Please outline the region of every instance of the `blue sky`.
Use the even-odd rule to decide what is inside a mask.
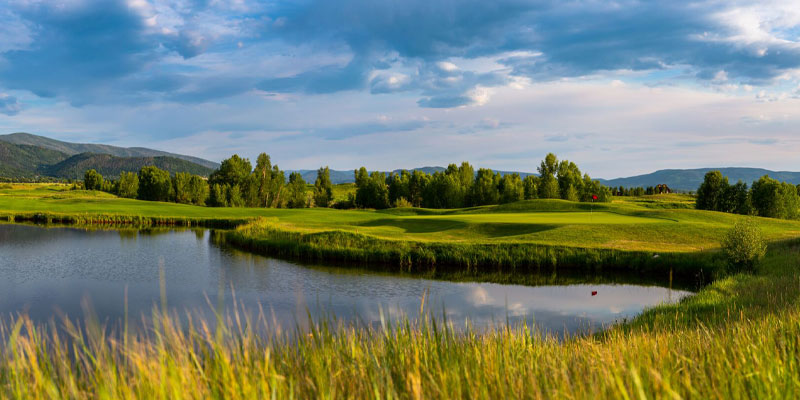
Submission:
[[[712,166],[751,166],[800,171],[796,156],[800,151],[800,8],[792,1],[715,1],[333,0],[262,1],[236,0],[0,0],[0,133],[25,131],[64,140],[150,147],[220,160],[234,153],[253,158],[264,150],[284,169],[319,167],[389,169],[467,161],[486,168],[532,171],[548,151],[576,162],[594,176],[610,178],[661,169]]]

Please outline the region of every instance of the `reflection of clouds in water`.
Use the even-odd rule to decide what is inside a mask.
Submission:
[[[472,304],[477,305],[485,305],[491,303],[492,299],[489,295],[486,289],[480,286],[474,286],[468,295],[467,298],[472,301]]]
[[[642,310],[668,300],[677,301],[688,293],[663,288],[626,285],[583,285],[534,287],[485,283],[458,283],[336,269],[308,268],[288,262],[238,252],[211,244],[211,235],[194,231],[170,231],[157,235],[137,235],[134,241],[116,232],[89,233],[68,229],[48,231],[36,227],[0,226],[0,238],[11,237],[9,242],[0,243],[0,312],[15,312],[28,305],[33,313],[48,316],[52,314],[52,305],[56,304],[72,315],[81,315],[77,300],[86,292],[93,298],[101,318],[117,318],[122,311],[122,286],[130,286],[129,302],[131,315],[148,314],[154,302],[159,303],[157,257],[164,257],[169,304],[177,309],[206,306],[205,293],[216,304],[215,293],[224,294],[226,304],[230,304],[230,287],[235,289],[237,299],[253,310],[258,310],[259,303],[287,328],[306,321],[309,312],[313,318],[333,315],[342,320],[379,324],[382,315],[389,320],[418,317],[423,295],[427,291],[425,312],[436,319],[444,316],[456,325],[464,326],[467,320],[477,327],[510,322],[533,321],[544,330],[573,332],[592,324],[598,326],[634,316]]]

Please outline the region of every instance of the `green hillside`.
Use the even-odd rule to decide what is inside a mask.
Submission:
[[[107,154],[119,157],[156,157],[160,156],[177,158],[201,165],[208,168],[214,169],[218,167],[218,163],[196,157],[189,156],[145,148],[137,147],[126,148],[102,144],[95,144],[75,143],[65,142],[41,136],[21,132],[4,135],[0,135],[0,142],[4,142],[13,144],[34,146],[57,151],[70,155],[75,155],[83,153]]]
[[[179,172],[186,172],[207,177],[213,170],[204,166],[173,157],[160,156],[152,157],[118,157],[106,154],[81,153],[70,157],[58,163],[42,167],[41,171],[43,175],[67,179],[80,179],[88,169],[95,169],[105,177],[116,178],[124,171],[137,171],[144,166],[153,165],[168,171],[173,174]]]
[[[54,150],[28,145],[17,145],[0,141],[0,177],[13,178],[30,178],[41,175],[41,167],[60,162],[68,158],[67,154]]]

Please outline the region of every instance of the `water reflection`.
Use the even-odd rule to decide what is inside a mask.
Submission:
[[[215,244],[208,230],[85,230],[69,228],[45,228],[20,225],[0,225],[0,312],[7,314],[25,311],[38,320],[48,320],[59,310],[73,317],[82,316],[81,301],[88,298],[101,320],[116,320],[122,317],[127,286],[130,315],[148,314],[159,301],[159,265],[163,265],[163,273],[169,307],[178,310],[210,310],[209,304],[221,302],[230,307],[233,287],[238,301],[256,311],[260,305],[281,324],[291,326],[306,319],[308,312],[314,317],[331,312],[341,319],[356,320],[372,325],[380,323],[382,314],[391,318],[418,316],[421,300],[426,293],[428,309],[459,324],[469,319],[475,327],[507,322],[532,321],[544,331],[570,332],[612,323],[636,315],[644,308],[686,296],[688,292],[652,286],[593,284],[536,287],[487,283],[441,281],[336,268],[308,268],[285,261],[257,256]]]

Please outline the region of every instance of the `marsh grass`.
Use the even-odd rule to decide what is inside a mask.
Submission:
[[[92,321],[81,327],[66,321],[62,327],[35,324],[23,315],[0,325],[0,340],[5,344],[0,353],[0,398],[160,398],[164,399],[201,398],[249,399],[258,398],[568,398],[796,398],[800,393],[800,310],[796,305],[758,318],[736,317],[722,324],[697,323],[691,328],[655,324],[646,328],[612,329],[593,336],[575,337],[562,341],[519,326],[458,330],[433,318],[407,320],[377,328],[354,327],[324,320],[285,334],[259,335],[259,325],[268,326],[266,318],[234,313],[220,318],[213,327],[205,320],[190,320],[186,329],[173,317],[154,311],[150,330],[140,332],[112,331]]]

